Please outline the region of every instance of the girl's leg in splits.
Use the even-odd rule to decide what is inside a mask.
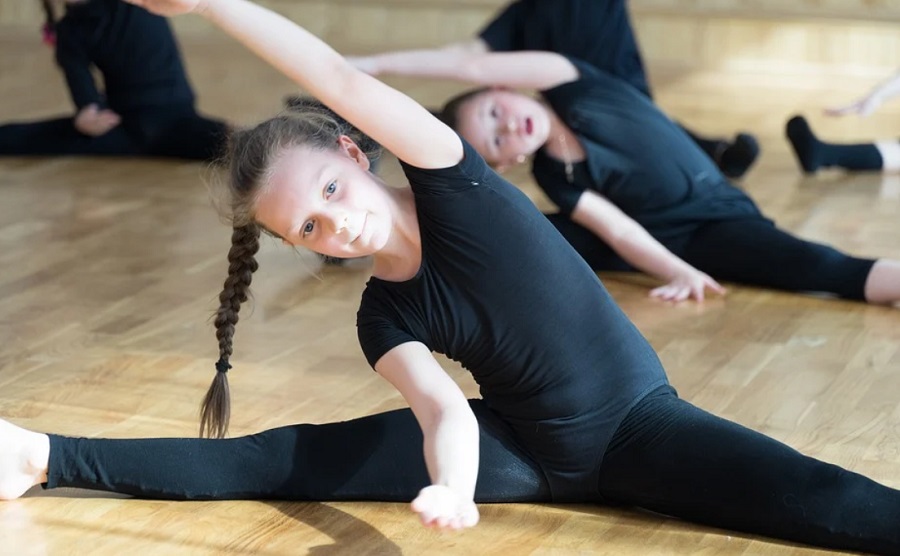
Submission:
[[[127,440],[70,438],[51,435],[45,488],[74,487],[115,492],[150,498],[181,500],[196,499],[253,499],[410,501],[430,483],[424,461],[421,430],[411,410],[403,409],[338,423],[287,426],[236,439],[143,439]],[[514,444],[510,430],[481,401],[473,400],[469,402],[478,419],[481,432],[481,462],[475,501],[485,502],[550,501],[549,489],[538,466]],[[0,475],[0,493],[4,478]]]
[[[23,123],[12,123],[0,126],[0,155],[25,156],[54,156],[77,155],[122,156],[140,154],[139,150],[121,124],[102,136],[92,137],[82,134],[75,129],[72,116],[56,119]]]
[[[196,113],[181,117],[175,120],[172,126],[157,144],[153,146],[153,155],[171,157],[191,160],[214,161],[223,155],[229,130],[228,126],[224,121],[204,117]]]
[[[691,265],[717,279],[791,291],[828,293],[845,298],[880,303],[900,302],[900,264],[895,261],[863,259],[849,256],[831,247],[804,240],[778,228],[770,221],[761,218],[710,222],[697,229],[679,255]]]
[[[628,414],[612,441],[601,466],[600,494],[605,499],[708,525],[831,548],[890,554],[900,554],[900,491],[886,487],[860,475],[806,456],[775,440],[731,422],[714,416],[679,399],[670,388],[666,387],[650,394]]]

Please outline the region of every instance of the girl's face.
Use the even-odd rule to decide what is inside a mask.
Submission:
[[[390,236],[393,222],[389,194],[369,171],[369,160],[349,138],[342,136],[339,141],[340,149],[333,151],[322,151],[304,147],[290,148],[274,162],[269,182],[264,185],[256,207],[256,220],[267,229],[279,235],[286,244],[301,246],[324,255],[342,258],[360,257],[375,254],[386,245]]]
[[[461,106],[457,115],[458,131],[482,156],[491,165],[500,169],[522,161],[528,156],[537,151],[549,138],[550,122],[548,109],[536,100],[520,93],[499,89],[486,91],[472,98]]]

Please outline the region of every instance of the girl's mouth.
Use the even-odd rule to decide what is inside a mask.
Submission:
[[[530,117],[525,119],[525,130],[527,135],[531,135],[533,131],[533,122],[531,118]]]

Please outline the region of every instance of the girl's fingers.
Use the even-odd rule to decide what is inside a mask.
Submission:
[[[707,276],[706,286],[715,292],[724,295],[726,290],[723,286],[713,279]]]

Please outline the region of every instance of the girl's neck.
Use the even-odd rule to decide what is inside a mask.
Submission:
[[[553,110],[547,107],[549,119],[549,129],[547,141],[541,146],[545,153],[551,157],[569,165],[583,161],[586,157],[586,153],[581,145],[578,137],[556,114]],[[567,173],[572,171],[567,168]]]
[[[413,278],[418,272],[422,262],[421,239],[414,195],[409,187],[397,188],[386,186],[388,193],[392,200],[392,229],[387,243],[374,257],[373,276],[385,281],[400,282]]]
[[[552,145],[557,142],[558,142],[560,137],[564,137],[572,142],[576,142],[577,138],[574,133],[550,107],[547,107],[549,122],[549,134],[544,146]]]

